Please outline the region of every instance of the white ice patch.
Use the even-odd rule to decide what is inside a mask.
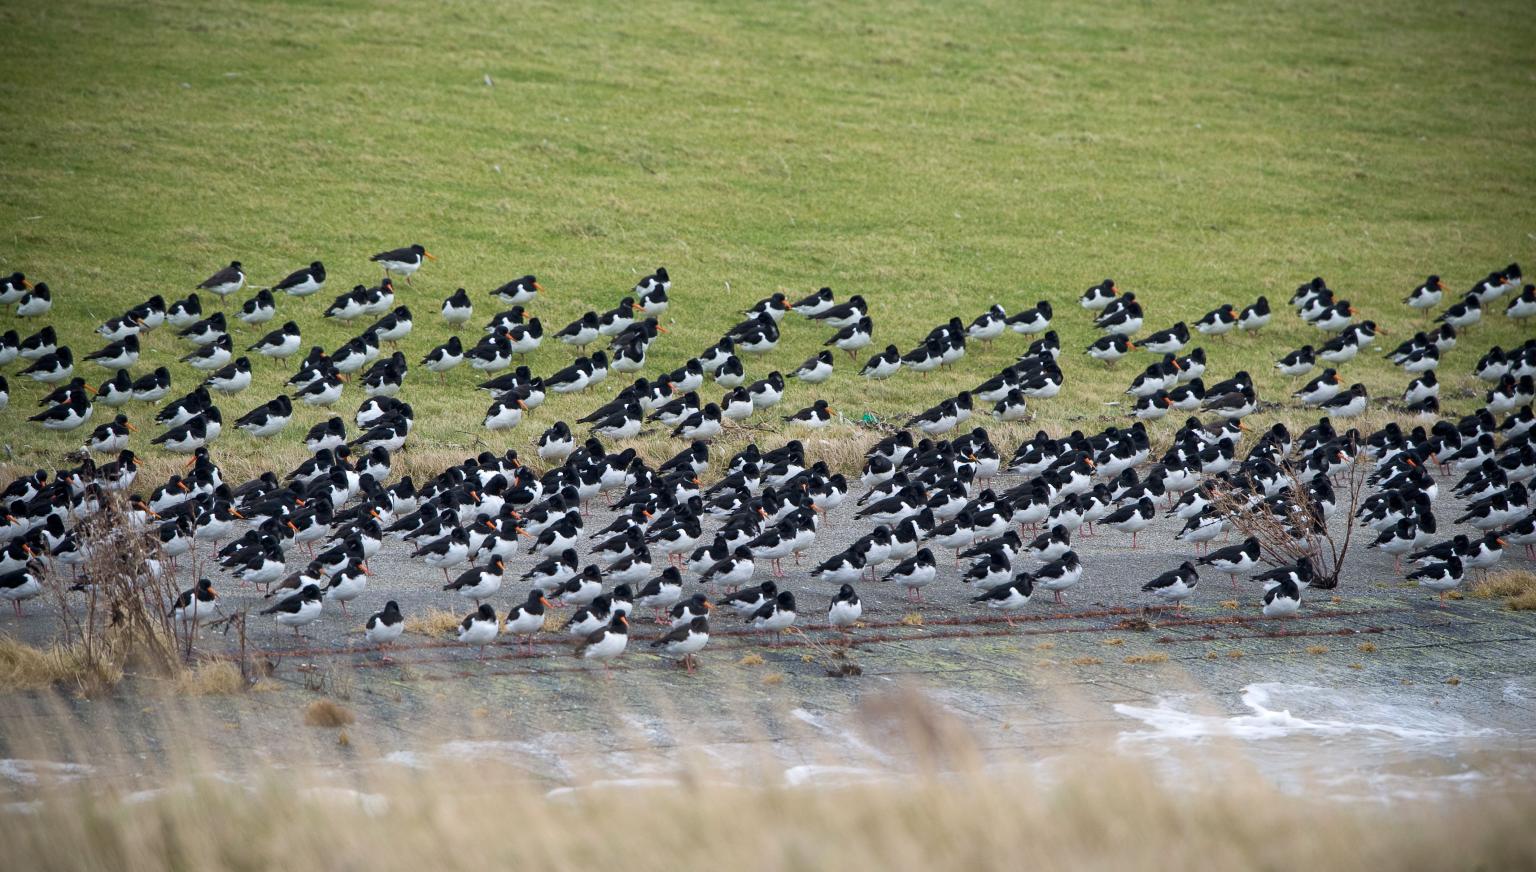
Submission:
[[[1121,733],[1121,743],[1175,740],[1197,741],[1210,737],[1261,740],[1303,734],[1322,737],[1354,735],[1376,736],[1401,740],[1461,739],[1497,735],[1501,731],[1475,727],[1461,718],[1440,712],[1427,712],[1421,707],[1374,701],[1323,688],[1275,683],[1264,683],[1245,686],[1241,700],[1250,713],[1231,716],[1204,714],[1179,707],[1167,700],[1160,700],[1155,707],[1115,704],[1117,714],[1140,721],[1150,729]]]
[[[0,778],[28,786],[35,786],[45,779],[63,781],[72,781],[88,777],[93,771],[92,767],[86,765],[48,761],[5,758],[0,760]]]

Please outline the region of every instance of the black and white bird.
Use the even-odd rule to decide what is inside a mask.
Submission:
[[[1136,349],[1137,345],[1126,337],[1118,334],[1111,334],[1101,338],[1087,347],[1086,354],[1111,366],[1131,351]]]
[[[1291,575],[1283,575],[1264,592],[1262,613],[1266,618],[1287,617],[1294,617],[1301,604],[1301,587]]]
[[[230,295],[239,291],[244,287],[246,278],[241,261],[231,261],[229,265],[219,270],[197,285],[197,290],[205,290],[218,296],[222,305],[224,299]]]
[[[456,329],[472,319],[474,309],[472,301],[465,288],[460,288],[442,302],[440,311],[443,319],[447,324]]]
[[[110,370],[115,370],[133,367],[140,359],[140,341],[137,335],[130,334],[122,339],[115,341],[96,351],[85,355],[84,359]]]
[[[295,271],[268,289],[272,291],[280,291],[296,297],[310,296],[318,292],[325,286],[326,272],[324,265],[318,260],[308,266]]]
[[[1348,390],[1321,403],[1319,407],[1324,413],[1332,417],[1341,418],[1357,417],[1366,411],[1368,404],[1368,395],[1363,384],[1355,383]]]
[[[87,423],[92,416],[93,405],[83,388],[70,388],[62,401],[40,413],[31,416],[28,420],[42,425],[45,429],[63,431],[73,430]]]
[[[663,636],[651,642],[651,647],[660,648],[667,654],[680,657],[683,665],[687,671],[692,672],[695,665],[695,656],[709,642],[709,630],[707,617],[699,616],[690,619],[680,626],[675,627]]]
[[[266,334],[263,338],[248,346],[247,350],[272,359],[286,359],[299,351],[302,346],[302,334],[297,324],[291,320],[284,323],[281,327]]]
[[[241,322],[251,326],[263,324],[272,320],[276,314],[276,306],[275,299],[269,289],[260,289],[255,295],[244,303],[236,316]]]
[[[1244,542],[1212,551],[1197,559],[1198,565],[1208,565],[1222,572],[1229,574],[1233,589],[1237,587],[1236,578],[1238,574],[1248,574],[1260,565],[1262,556],[1261,544],[1256,537],[1248,537]]]
[[[1053,310],[1049,301],[1041,300],[1033,307],[1023,310],[1006,319],[1006,324],[1013,332],[1024,335],[1033,335],[1043,333],[1049,329],[1053,315]]]
[[[381,647],[393,645],[403,633],[406,623],[396,600],[388,600],[381,611],[370,616],[364,624],[364,638],[369,644]],[[384,657],[385,662],[389,662],[392,658]]]
[[[1140,531],[1151,525],[1156,515],[1156,510],[1151,499],[1143,495],[1136,503],[1124,506],[1102,517],[1099,522],[1118,531],[1132,533],[1132,549],[1137,548],[1137,537]]]
[[[181,592],[173,603],[169,616],[175,623],[184,627],[188,625],[196,626],[214,621],[223,617],[218,596],[210,579],[201,577],[194,587]]]
[[[1114,281],[1107,278],[1102,282],[1087,289],[1079,298],[1079,304],[1085,309],[1092,311],[1102,311],[1118,296],[1119,290]]]
[[[851,360],[856,359],[858,351],[868,346],[872,342],[873,330],[872,319],[866,316],[841,329],[823,344],[827,346],[833,346],[848,353]]]
[[[103,454],[115,454],[128,446],[131,434],[137,430],[124,414],[118,414],[113,420],[96,428],[85,441],[85,448],[90,451]]]
[[[1430,275],[1425,282],[1418,286],[1404,298],[1404,303],[1411,307],[1425,312],[1427,317],[1428,310],[1439,305],[1445,292],[1445,286],[1438,275]]]
[[[827,622],[829,626],[841,632],[845,632],[859,621],[863,612],[862,603],[854,589],[849,583],[842,583],[839,592],[832,598],[827,611]]]
[[[1173,602],[1177,609],[1182,611],[1184,601],[1192,596],[1198,583],[1198,572],[1193,564],[1186,560],[1179,567],[1161,574],[1143,586],[1142,591],[1151,593],[1166,602]]]
[[[481,603],[475,611],[465,617],[460,623],[456,631],[457,641],[467,645],[479,648],[479,659],[484,659],[486,647],[496,639],[500,632],[500,622],[492,606],[487,603]]]
[[[888,345],[884,351],[870,358],[861,369],[861,376],[877,380],[884,380],[902,369],[903,357],[896,345]]]
[[[15,312],[17,316],[25,318],[42,316],[50,312],[53,305],[51,290],[46,283],[39,282],[29,291],[22,296],[16,303]]]
[[[1236,327],[1240,330],[1257,333],[1270,323],[1272,314],[1267,297],[1261,295],[1254,303],[1244,308],[1238,316]]]
[[[420,244],[413,244],[406,247],[382,252],[372,255],[370,261],[380,264],[387,274],[392,273],[404,276],[409,284],[414,273],[419,270],[426,260],[435,260],[437,259]]]
[[[68,380],[74,374],[74,357],[69,347],[63,346],[52,352],[39,356],[26,368],[20,371],[19,375],[25,376],[35,381],[47,384],[56,384]]]
[[[577,651],[577,656],[587,660],[593,660],[603,663],[606,667],[610,661],[623,654],[627,646],[629,623],[625,614],[620,612],[613,615],[607,627],[596,630],[587,636]]]
[[[297,593],[291,594],[261,612],[262,615],[272,615],[278,624],[292,628],[296,638],[302,637],[301,628],[312,623],[322,615],[322,600],[321,591],[318,585],[311,583],[306,585]]]
[[[1469,294],[1460,301],[1450,306],[1441,315],[1437,316],[1435,320],[1449,325],[1459,330],[1469,327],[1477,323],[1481,317],[1481,303],[1478,297]]]
[[[972,603],[983,604],[990,608],[1001,612],[1009,625],[1013,627],[1013,620],[1010,613],[1019,611],[1027,606],[1033,594],[1033,580],[1029,573],[1022,573],[1017,578],[995,585],[983,593],[972,598]]]
[[[755,631],[771,633],[773,637],[773,647],[778,647],[781,634],[793,624],[797,618],[795,597],[792,591],[780,590],[772,601],[762,605],[745,619]]]
[[[1208,313],[1196,322],[1195,327],[1197,331],[1204,335],[1213,336],[1222,335],[1231,331],[1237,324],[1238,316],[1234,307],[1230,304],[1223,304],[1216,309]]]

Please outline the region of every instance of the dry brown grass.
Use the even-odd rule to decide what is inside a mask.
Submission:
[[[54,645],[47,648],[37,648],[7,636],[0,636],[0,691],[36,690],[55,687],[83,690],[114,685],[122,678],[122,668],[106,662],[85,657],[79,645]]]
[[[1505,600],[1506,607],[1513,610],[1536,610],[1536,572],[1521,570],[1507,570],[1490,574],[1487,578],[1474,584],[1471,589],[1472,595],[1479,598],[1501,598]]]
[[[446,610],[434,608],[421,614],[408,617],[406,621],[405,631],[410,633],[437,637],[452,635],[462,620],[462,616]]]
[[[331,728],[345,726],[355,723],[356,717],[352,712],[331,700],[322,698],[314,701],[306,707],[303,718],[304,724],[308,726]]]
[[[1083,656],[1072,659],[1071,664],[1079,666],[1088,666],[1099,665],[1103,662],[1101,658],[1090,656]]]
[[[761,665],[766,662],[761,655],[754,653],[750,653],[741,657],[738,662],[741,666],[756,666]]]
[[[1374,643],[1370,642],[1362,642],[1357,646],[1357,650],[1362,653],[1373,653],[1378,650],[1378,646]]]
[[[1169,656],[1165,653],[1161,652],[1150,652],[1142,654],[1129,655],[1124,658],[1124,662],[1129,665],[1145,665],[1165,663],[1169,660]]]
[[[1315,656],[1319,656],[1327,654],[1329,650],[1326,646],[1320,645],[1313,645],[1306,648],[1306,653]]]
[[[175,693],[186,696],[200,696],[225,695],[237,693],[244,689],[245,683],[236,664],[225,659],[206,663],[184,670],[177,677],[174,684]]]
[[[1282,868],[1516,869],[1536,865],[1536,843],[1528,825],[1532,801],[1471,797],[1451,805],[1405,802],[1391,806],[1333,803],[1325,815],[1254,778],[1217,780],[1207,787],[1175,793],[1145,769],[1111,759],[1086,761],[1079,773],[1054,784],[978,771],[945,778],[917,775],[898,782],[797,790],[721,786],[711,779],[688,779],[676,786],[575,790],[552,802],[534,785],[497,783],[472,770],[372,777],[352,791],[271,776],[255,791],[209,779],[130,804],[107,802],[85,790],[61,789],[29,813],[0,815],[0,832],[11,868],[45,870],[105,868],[284,869],[455,870],[519,867],[534,857],[539,868],[651,870],[703,864],[740,870],[803,868],[881,868],[895,870],[1016,869],[1022,844],[1036,868],[1224,870]],[[647,851],[625,838],[571,839],[572,820],[621,821],[646,837]],[[516,838],[488,838],[511,819],[518,821]],[[1305,835],[1278,840],[1276,831]]]

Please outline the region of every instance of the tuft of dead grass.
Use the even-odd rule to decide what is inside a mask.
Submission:
[[[922,613],[918,612],[912,612],[904,615],[901,619],[901,625],[917,627],[923,626],[924,622],[924,617]]]
[[[741,666],[756,666],[761,665],[766,662],[761,655],[754,653],[750,653],[741,657],[738,662]]]
[[[1505,606],[1512,610],[1536,610],[1536,572],[1524,570],[1507,570],[1496,573],[1492,573],[1485,579],[1474,584],[1470,590],[1472,596],[1485,599],[1501,598],[1505,600]]]
[[[406,622],[405,631],[411,633],[430,636],[438,636],[451,635],[460,624],[462,617],[444,609],[433,608],[424,613],[407,618]]]
[[[200,696],[229,695],[242,691],[245,685],[239,669],[234,663],[226,660],[219,660],[206,663],[184,670],[177,676],[174,686],[176,694],[186,696]]]
[[[1083,656],[1072,659],[1071,664],[1079,666],[1088,666],[1099,665],[1103,662],[1101,658],[1090,656]]]
[[[1313,645],[1306,648],[1306,653],[1315,656],[1319,656],[1327,654],[1329,650],[1326,646],[1320,645]]]
[[[1165,663],[1169,660],[1169,656],[1165,653],[1161,652],[1150,652],[1142,654],[1129,655],[1124,658],[1124,663],[1131,665],[1145,665]]]
[[[306,708],[303,719],[305,725],[309,726],[330,728],[346,726],[355,723],[356,717],[351,711],[328,699],[319,699],[314,701]]]
[[[1366,641],[1361,643],[1357,646],[1357,650],[1362,653],[1373,653],[1378,650],[1378,646],[1374,643]]]
[[[105,661],[86,657],[78,645],[54,645],[47,648],[38,648],[12,638],[0,636],[0,691],[36,690],[57,687],[85,690],[114,685],[122,678],[122,667]]]

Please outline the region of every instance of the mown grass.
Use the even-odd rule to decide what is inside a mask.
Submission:
[[[1146,302],[1148,331],[1265,293],[1280,308],[1292,287],[1318,273],[1398,338],[1415,326],[1398,298],[1433,271],[1456,290],[1512,260],[1531,261],[1536,157],[1531,16],[1518,3],[1326,2],[1153,4],[852,2],[829,5],[669,2],[650,5],[331,3],[85,0],[65,13],[41,3],[0,8],[0,50],[14,59],[0,88],[0,267],[48,281],[59,297],[52,320],[79,354],[99,347],[91,328],[155,292],[175,299],[228,260],[241,259],[258,286],[318,257],[333,275],[322,297],[279,302],[312,342],[332,350],[360,328],[319,323],[331,295],[378,278],[367,255],[418,240],[440,257],[400,292],[418,324],[404,347],[412,363],[447,336],[437,304],[460,285],[473,292],[478,323],[496,310],[488,290],[530,270],[550,291],[532,307],[551,331],[590,308],[606,308],[657,264],[674,274],[673,308],[646,374],[679,364],[736,320],[735,311],[774,290],[860,292],[872,301],[877,343],[909,347],[951,314],[969,319],[995,300],[1013,310],[1045,298],[1056,304],[1068,390],[1038,407],[1041,425],[1066,430],[1100,417],[1142,362],[1108,373],[1079,354],[1095,333],[1072,301],[1084,287],[1111,275]],[[424,371],[407,381],[423,458],[525,444],[553,421],[583,414],[599,397],[552,400],[510,435],[485,436],[472,372],[461,368],[440,390]],[[779,413],[823,396],[848,417],[898,418],[983,379],[1024,346],[1014,336],[973,352],[953,373],[869,383],[846,367],[818,390],[794,386]],[[1282,310],[1266,336],[1207,341],[1215,378],[1245,367],[1262,374],[1282,351],[1317,338]],[[51,461],[85,435],[41,433],[21,420],[40,392],[13,379],[12,408],[0,418],[5,457],[25,466]],[[1446,406],[1461,413],[1478,407],[1465,372],[1484,347],[1518,341],[1518,328],[1491,312],[1444,364]],[[214,447],[221,462],[273,466],[297,460],[302,429],[329,414],[306,408],[275,443],[257,443],[231,428]],[[798,365],[829,333],[790,317],[780,349],[748,364],[751,376]],[[222,405],[228,421],[274,396],[291,368],[258,361],[258,384]],[[1372,357],[1344,370],[1378,396],[1398,393],[1407,378]],[[550,340],[529,361],[542,374],[567,364],[571,351]],[[147,363],[172,359],[186,350],[164,330],[147,341]],[[822,436],[828,452],[857,434],[837,428]],[[1279,399],[1285,384],[1260,374],[1260,393]],[[348,417],[362,397],[351,387],[337,409]],[[191,371],[173,365],[178,390],[192,387]],[[677,448],[653,437],[648,454]]]

